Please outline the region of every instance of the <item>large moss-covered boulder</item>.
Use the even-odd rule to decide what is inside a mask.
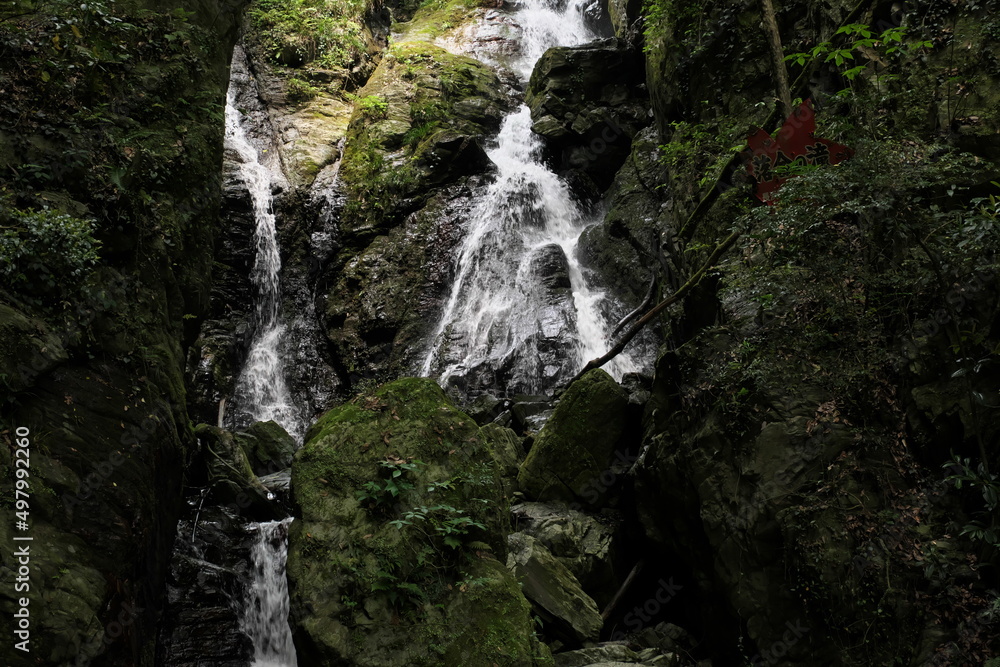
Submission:
[[[297,518],[290,530],[288,572],[291,585],[291,621],[299,658],[312,664],[349,664],[378,667],[454,664],[481,666],[546,664],[533,640],[530,608],[512,574],[502,565],[509,520],[500,478],[503,458],[495,453],[494,430],[480,429],[472,419],[454,407],[434,381],[403,378],[328,412],[312,428],[293,465],[293,494]]]
[[[550,419],[539,433],[518,474],[518,482],[525,493],[535,500],[561,500],[596,507],[606,498],[609,487],[600,477],[608,468],[615,450],[626,429],[628,400],[626,393],[604,370],[594,369],[572,384],[563,396]]]

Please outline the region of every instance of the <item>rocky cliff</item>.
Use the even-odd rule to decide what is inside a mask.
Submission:
[[[152,665],[166,568],[180,508],[184,466],[196,447],[187,414],[184,380],[185,351],[207,306],[219,203],[223,108],[230,58],[240,19],[241,3],[97,3],[7,4],[0,15],[1,82],[4,110],[0,128],[0,225],[2,232],[0,351],[3,387],[3,503],[4,579],[11,582],[0,595],[6,637],[13,637],[21,597],[29,599],[30,653],[5,640],[0,650],[7,665]],[[15,501],[14,436],[26,429],[30,464],[27,507]],[[15,590],[14,575],[25,562],[12,559],[13,545],[30,547],[29,588]],[[14,526],[14,509],[25,511],[28,528]],[[30,536],[32,541],[13,542],[13,536]]]

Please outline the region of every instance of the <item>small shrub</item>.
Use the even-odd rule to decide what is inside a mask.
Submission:
[[[35,294],[46,294],[68,284],[78,284],[99,258],[100,242],[94,238],[95,221],[44,208],[34,211],[14,209],[0,224],[0,272],[9,286]]]
[[[361,17],[366,3],[353,0],[334,2],[330,0],[257,0],[249,10],[250,19],[260,41],[271,59],[278,64],[286,64],[289,50],[295,52],[303,63],[314,62],[322,67],[335,68],[349,67],[359,59],[364,48]]]
[[[389,106],[387,101],[376,95],[359,96],[349,95],[348,98],[355,102],[362,115],[372,119],[381,119],[387,116]]]
[[[303,103],[313,99],[320,93],[320,89],[311,85],[307,82],[297,78],[291,78],[288,83],[287,94],[290,101],[297,103]]]

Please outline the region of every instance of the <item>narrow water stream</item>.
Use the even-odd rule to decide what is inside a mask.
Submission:
[[[443,385],[457,380],[469,390],[502,388],[509,393],[539,393],[574,375],[585,362],[606,352],[611,325],[603,312],[604,293],[597,289],[578,260],[577,246],[581,234],[591,222],[567,186],[544,162],[542,139],[531,131],[530,109],[523,105],[506,118],[493,148],[487,152],[497,171],[495,180],[481,195],[470,216],[467,232],[457,254],[455,280],[420,370],[422,375],[439,378]],[[585,22],[586,0],[570,0],[564,4],[547,0],[523,0],[513,18],[522,27],[520,56],[510,65],[526,81],[538,58],[551,46],[573,46],[596,38]],[[605,368],[617,378],[640,367],[629,355],[621,355]]]
[[[254,647],[254,667],[296,667],[296,654],[288,622],[289,600],[285,571],[287,555],[287,528],[292,519],[290,517],[283,520],[254,524],[250,527],[255,536],[251,552],[252,582],[247,592],[246,612],[242,621],[242,628],[252,639]]]
[[[271,190],[273,178],[269,169],[261,163],[258,151],[248,140],[231,88],[226,109],[226,144],[240,157],[239,173],[251,196],[256,224],[254,236],[256,253],[251,279],[258,290],[255,301],[252,344],[236,385],[233,410],[228,420],[235,428],[257,421],[273,420],[282,426],[296,441],[300,441],[303,427],[299,413],[293,405],[287,386],[281,346],[285,327],[281,320],[281,262]],[[296,656],[288,621],[289,601],[285,571],[287,555],[287,528],[292,519],[250,524],[246,528],[253,536],[250,577],[240,628],[252,639],[254,650],[253,667],[296,667]]]
[[[277,238],[276,221],[272,206],[272,176],[270,170],[261,163],[257,149],[249,142],[241,122],[241,115],[234,105],[234,91],[230,90],[226,108],[226,145],[240,157],[239,173],[251,197],[256,223],[254,235],[256,255],[251,279],[257,288],[250,350],[237,382],[234,398],[228,421],[234,426],[246,426],[253,422],[272,420],[280,424],[297,440],[301,435],[300,418],[290,398],[280,346],[285,328],[280,316],[281,296],[280,281],[281,261]]]

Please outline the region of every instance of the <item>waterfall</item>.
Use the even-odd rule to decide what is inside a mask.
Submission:
[[[252,580],[247,594],[245,615],[242,622],[243,630],[252,638],[254,645],[254,658],[253,667],[296,667],[296,655],[288,622],[289,602],[287,583],[285,573],[287,554],[287,528],[292,518],[250,525],[249,529],[257,533],[251,551]]]
[[[292,403],[286,382],[280,347],[285,328],[280,316],[280,280],[281,260],[278,246],[275,218],[272,208],[272,174],[261,162],[258,151],[249,141],[234,103],[235,93],[231,85],[226,104],[226,145],[238,158],[239,175],[246,186],[252,202],[256,226],[254,233],[256,255],[251,278],[257,289],[250,350],[236,385],[232,423],[240,427],[256,421],[274,420],[297,439],[301,434],[298,414]]]
[[[298,441],[302,436],[302,424],[287,387],[282,348],[285,326],[281,318],[281,261],[277,238],[276,221],[272,206],[272,172],[260,161],[260,152],[250,143],[235,104],[235,89],[231,84],[226,107],[226,147],[238,157],[238,172],[250,195],[256,225],[254,230],[255,256],[251,279],[257,290],[252,325],[251,346],[234,391],[234,409],[229,421],[237,427],[257,421],[274,420]],[[251,573],[241,627],[254,644],[254,667],[294,667],[296,663],[295,651],[288,622],[289,601],[285,570],[287,555],[287,527],[291,519],[249,525],[248,529],[257,534],[251,551]]]
[[[580,234],[596,220],[589,220],[566,184],[543,163],[541,138],[532,132],[529,108],[523,105],[505,119],[494,147],[487,153],[496,167],[496,176],[474,207],[464,239],[457,253],[456,276],[420,371],[423,376],[437,376],[443,385],[458,380],[468,389],[483,389],[500,385],[510,392],[540,392],[575,374],[587,362],[608,350],[610,325],[604,311],[605,294],[593,286],[576,255]],[[523,0],[514,16],[522,28],[520,56],[512,66],[526,80],[538,58],[551,46],[571,46],[595,39],[585,21],[586,0]],[[640,367],[629,355],[621,355],[604,367],[617,378]]]

